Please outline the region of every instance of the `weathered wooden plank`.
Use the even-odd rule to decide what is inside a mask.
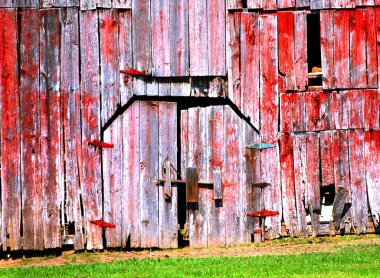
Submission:
[[[121,227],[120,223],[122,215],[121,208],[121,170],[121,153],[120,146],[122,139],[120,121],[116,120],[104,133],[104,141],[114,144],[113,149],[102,149],[103,198],[103,217],[104,221],[115,224],[115,229],[106,229],[105,234],[107,247],[117,247],[121,246]],[[118,47],[118,15],[116,10],[98,10],[99,18],[100,52],[100,62],[101,106],[101,124],[104,125],[116,111],[117,107],[120,102],[119,87],[119,63],[117,57],[119,52]]]
[[[68,224],[73,224],[75,229],[74,246],[76,250],[84,248],[84,244],[81,205],[81,187],[79,175],[80,171],[79,164],[81,152],[81,123],[80,110],[81,106],[80,101],[80,80],[79,57],[79,21],[77,8],[69,8],[63,12],[63,21],[61,34],[61,83],[62,105],[64,140],[65,176],[67,196],[65,201],[66,213]]]
[[[293,132],[293,117],[292,113],[293,103],[292,104],[293,95],[291,94],[280,94],[280,131],[286,133]]]
[[[214,193],[209,195],[211,202],[210,211],[208,221],[208,246],[221,246],[225,245],[225,231],[226,227],[225,222],[225,211],[223,197],[223,179],[220,175],[221,189],[220,196],[218,196],[216,184],[217,180],[215,174],[218,170],[222,174],[224,171],[224,157],[225,153],[224,140],[225,140],[224,133],[224,106],[215,106],[210,108],[210,120],[209,143],[211,147],[210,164],[210,170],[213,170],[210,179],[214,179]]]
[[[130,0],[112,0],[112,8],[119,9],[131,9],[132,7],[132,1]]]
[[[241,81],[240,68],[240,39],[241,17],[241,13],[230,13],[227,18],[228,22],[227,26],[228,46],[227,50],[228,74],[228,85],[229,87],[228,92],[228,96],[231,101],[241,110],[241,89],[240,85]]]
[[[186,82],[172,82],[171,84],[170,91],[170,95],[173,96],[184,96],[182,97],[190,96],[191,92],[191,84]]]
[[[352,203],[351,193],[350,189],[349,162],[349,158],[348,154],[349,150],[348,143],[348,132],[343,130],[334,131],[333,138],[333,149],[334,165],[335,187],[335,191],[338,192],[338,188],[341,187],[345,188],[349,193],[346,202],[348,203]],[[347,221],[352,220],[351,215],[351,210],[345,215],[345,219],[343,222]]]
[[[307,193],[306,184],[306,179],[307,175],[306,171],[307,157],[307,153],[306,134],[304,133],[294,135],[293,149],[294,163],[294,174],[295,192],[296,210],[299,236],[307,236],[307,223],[305,205],[305,197]]]
[[[188,10],[189,12],[188,0],[171,0],[170,3],[170,56],[171,72],[171,76],[189,76],[189,16]]]
[[[280,74],[285,77],[285,90],[295,90],[295,48],[294,50],[295,37],[294,30],[295,32],[294,17],[294,13],[289,11],[283,12],[278,12],[278,54],[279,70]],[[287,2],[286,0],[282,2]]]
[[[213,76],[224,76],[226,73],[226,34],[225,30],[226,28],[226,24],[225,1],[215,0],[207,0],[207,10],[206,8],[207,15],[206,17],[207,21],[207,26],[208,42],[207,46],[208,50],[208,75]]]
[[[349,158],[350,176],[350,180],[352,199],[352,209],[351,207],[353,222],[353,226],[356,233],[365,233],[368,225],[368,211],[367,196],[366,177],[365,170],[363,170],[365,164],[364,141],[364,130],[349,130]]]
[[[146,95],[149,96],[157,96],[159,95],[159,91],[158,82],[156,79],[151,79],[153,80],[146,81]]]
[[[363,127],[364,111],[363,112],[364,106],[364,101],[363,90],[351,90],[347,92],[347,101],[348,101],[347,105],[349,120],[349,128],[361,128]]]
[[[242,232],[240,222],[241,213],[239,209],[241,197],[239,193],[241,164],[242,156],[242,151],[239,145],[239,141],[241,137],[241,131],[239,127],[239,119],[229,107],[225,107],[224,112],[224,130],[225,146],[224,171],[222,175],[223,183],[223,205],[225,209],[226,237],[226,245],[236,244],[241,242]]]
[[[139,247],[146,248],[157,247],[159,243],[158,228],[158,190],[155,180],[157,179],[159,171],[158,160],[158,156],[159,152],[158,148],[159,140],[158,125],[159,121],[158,116],[158,102],[140,102],[140,167],[140,183],[141,193],[140,197],[141,204],[140,208],[141,212],[141,246]]]
[[[294,36],[294,53],[295,63],[294,67],[295,75],[295,90],[302,91],[306,90],[308,83],[308,75],[307,52],[307,47],[304,46],[307,45],[307,13],[304,11],[294,12],[294,29],[295,27]]]
[[[217,98],[220,97],[225,98],[227,95],[227,87],[225,79],[224,79],[220,77],[216,77],[209,82],[209,86],[208,97],[213,97]],[[258,110],[257,113],[258,115]]]
[[[177,178],[176,172],[171,167],[176,167],[177,163],[177,107],[176,103],[172,103],[160,102],[159,107],[159,149],[159,177],[173,179]],[[165,188],[160,186],[158,194],[159,209],[158,213],[159,217],[159,248],[178,248],[178,225],[177,186],[171,186],[170,191],[170,198],[166,198],[169,196],[165,191]],[[163,174],[161,169],[165,169],[165,177]]]
[[[97,220],[103,217],[102,206],[101,163],[100,154],[100,150],[87,144],[93,140],[99,140],[100,136],[100,99],[99,76],[99,38],[98,33],[92,30],[98,30],[98,15],[97,11],[86,11],[80,13],[80,32],[81,42],[80,46],[81,64],[81,80],[82,84],[81,89],[82,131],[81,170],[81,179],[82,191],[86,238],[86,249],[103,249],[102,228],[89,222],[92,220]]]
[[[57,9],[51,10],[40,10],[40,98],[41,120],[41,166],[43,170],[41,176],[41,181],[44,207],[42,212],[44,239],[44,246],[46,249],[51,248],[57,248],[61,246],[60,221],[60,212],[62,201],[63,193],[59,192],[63,189],[63,166],[61,158],[62,138],[60,116],[60,57],[60,11]]]
[[[227,9],[240,9],[244,6],[242,6],[242,1],[240,0],[227,0]]]
[[[42,208],[40,205],[42,202],[42,195],[40,175],[40,133],[39,93],[39,12],[35,9],[22,10],[21,16],[20,53],[20,120],[21,128],[20,132],[21,140],[21,172],[22,212],[23,242],[23,248],[26,250],[43,250],[43,243]]]
[[[375,1],[373,0],[356,0],[356,6],[373,6]]]
[[[197,0],[189,0],[189,37],[190,59],[190,76],[208,76],[208,48],[204,45],[207,45],[208,40],[207,23],[207,1]]]
[[[158,95],[161,96],[170,96],[170,89],[171,83],[166,81],[160,81],[158,85]]]
[[[379,64],[380,62],[380,29],[378,28],[376,28],[376,46],[377,60],[377,64]],[[380,9],[376,8],[375,10],[376,24],[377,26],[380,21]],[[380,82],[380,67],[377,67],[377,69],[378,83],[377,88],[379,88]],[[376,0],[376,5],[380,5],[380,0]],[[367,24],[369,24],[368,22]]]
[[[307,149],[306,160],[306,189],[307,191],[305,201],[307,207],[308,207],[311,218],[312,235],[317,236],[319,232],[319,215],[321,207],[320,204],[320,174],[319,167],[320,163],[319,148],[319,135],[316,133],[306,133],[306,145]]]
[[[339,92],[334,92],[332,96],[332,100],[331,109],[333,117],[333,125],[334,129],[347,129],[349,126],[349,100],[348,96],[347,91],[341,91]]]
[[[17,10],[13,9],[2,9],[0,12],[0,24],[2,27],[0,31],[0,48],[3,50],[0,55],[0,78],[1,106],[1,168],[2,210],[2,231],[1,242],[4,251],[9,247],[13,250],[21,249],[21,240],[20,236],[21,216],[20,173],[20,153],[19,149],[20,143],[19,95],[18,88],[18,74],[17,41],[18,37],[17,26]]]
[[[366,8],[366,34],[367,38],[366,43],[366,51],[367,83],[367,88],[377,88],[378,80],[378,63],[377,56],[378,58],[377,49],[377,30],[375,22],[376,22],[376,8]]]
[[[247,8],[252,9],[258,9],[262,7],[262,1],[260,0],[247,0]]]
[[[137,70],[145,72],[147,74],[151,74],[152,56],[152,48],[151,21],[151,10],[150,1],[132,0],[132,32],[133,38],[132,42],[133,64],[133,68]]]
[[[295,175],[294,174],[294,163],[293,140],[293,135],[289,134],[281,134],[279,139],[280,147],[281,186],[282,191],[282,205],[284,222],[286,226],[288,232],[291,237],[298,235],[298,223],[296,205]]]
[[[320,1],[322,0],[310,0],[310,9],[313,10],[319,10],[323,8],[323,4],[324,0]]]
[[[326,186],[335,184],[334,173],[334,166],[333,159],[334,161],[333,152],[333,135],[332,131],[327,131],[320,133],[320,143],[321,165],[321,170],[322,182],[321,186]]]
[[[320,12],[321,36],[321,52],[322,60],[323,82],[323,89],[330,89],[334,88],[335,84],[334,75],[334,10],[324,10]]]
[[[141,226],[140,215],[141,199],[140,174],[140,103],[138,100],[132,104],[122,117],[123,138],[122,143],[122,159],[125,163],[122,163],[122,177],[123,181],[122,186],[122,231],[121,229],[122,247],[126,246],[127,239],[130,238],[130,246],[133,248],[139,248],[141,245]]]
[[[277,7],[277,1],[275,0],[264,0],[266,1],[262,1],[262,8],[265,10],[275,10]]]
[[[96,8],[96,7],[98,0],[80,0],[80,10],[82,11],[91,10],[95,10]],[[51,0],[43,0],[46,1],[53,1]]]
[[[171,52],[170,37],[170,3],[173,1],[165,0],[164,1],[158,0],[153,0],[151,4],[152,22],[152,64],[153,62],[152,75],[155,76],[171,76],[171,69],[170,56]]]
[[[306,107],[307,131],[314,131],[318,130],[318,128],[320,120],[319,114],[320,110],[320,92],[308,92],[305,96]]]
[[[380,217],[380,202],[378,197],[380,185],[380,173],[378,167],[378,162],[380,158],[380,133],[379,129],[374,131],[365,131],[364,134],[365,161],[366,173],[366,180],[368,196],[368,201],[371,214],[374,223],[376,227],[379,227]]]
[[[364,112],[363,127],[367,129],[379,129],[380,127],[380,95],[378,90],[364,90],[363,93],[363,103],[364,109],[363,107]]]
[[[277,47],[278,43],[276,33],[277,35],[277,20],[276,16],[270,15],[264,15],[259,17],[260,42],[261,50],[260,49],[261,56],[261,60],[268,62],[261,63],[260,92],[261,99],[260,100],[261,113],[260,118],[260,128],[261,136],[263,141],[270,141],[275,139],[278,131],[278,118],[277,114],[278,108],[278,51]]]
[[[119,61],[119,70],[128,68],[132,68],[132,26],[131,11],[129,10],[127,11],[119,11],[118,13],[119,35],[118,39],[119,47],[118,46],[119,51],[118,55]],[[126,104],[133,96],[133,79],[130,77],[123,74],[119,74],[120,100],[120,105],[122,106]]]
[[[366,10],[362,9],[355,10],[351,10],[349,18],[350,24],[350,55],[349,59],[350,65],[350,78],[351,88],[365,88],[367,84],[366,67]]]
[[[355,0],[331,0],[331,8],[335,9],[344,8],[352,8],[356,6]]]
[[[342,187],[338,187],[337,192],[334,199],[332,214],[332,221],[333,225],[337,231],[340,228],[344,227],[344,218],[346,211],[346,201],[349,194],[349,190],[346,188]]]
[[[277,6],[279,9],[290,8],[294,7],[296,4],[296,0],[277,0]],[[290,22],[289,25],[291,25]],[[279,14],[280,16],[280,13]]]
[[[0,3],[0,8],[10,8],[14,7],[13,1],[11,0],[2,0]]]
[[[310,5],[310,0],[296,0],[296,6],[300,8],[305,7],[309,7]]]
[[[295,132],[306,131],[306,107],[305,94],[303,93],[293,93],[292,95],[291,93],[292,101],[292,107],[293,127],[293,131]]]
[[[243,115],[250,117],[251,122],[255,127],[259,127],[259,113],[260,109],[258,109],[259,105],[260,84],[259,80],[260,74],[260,50],[259,41],[258,18],[257,13],[241,13],[241,28],[240,39],[241,43],[240,48],[240,55],[241,61],[245,61],[240,65],[241,82],[240,86],[242,102],[241,102]]]
[[[349,32],[350,21],[349,23],[350,15],[349,17],[350,11],[348,10],[336,10],[334,13],[334,36],[334,49],[336,50],[334,53],[334,64],[335,88],[341,88],[345,89],[350,87],[350,59],[349,61],[350,53],[349,55],[350,47],[350,30]]]

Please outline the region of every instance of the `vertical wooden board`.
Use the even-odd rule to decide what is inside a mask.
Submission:
[[[114,224],[115,228],[105,230],[106,247],[121,247],[123,241],[121,232],[122,228],[122,197],[124,193],[121,186],[122,182],[121,169],[121,146],[123,137],[121,133],[121,121],[117,118],[108,129],[104,131],[103,138],[105,142],[114,144],[113,148],[102,148],[102,167],[103,189],[103,217],[104,221]]]
[[[57,248],[61,246],[60,221],[60,213],[61,205],[63,201],[61,191],[63,187],[63,166],[61,158],[62,138],[60,107],[60,35],[60,11],[57,9],[53,10],[40,10],[40,90],[41,132],[41,167],[42,171],[41,178],[43,201],[44,204],[42,214],[44,238],[44,246],[46,249],[51,248]]]
[[[331,7],[335,9],[344,8],[344,9],[348,8],[352,8],[355,7],[356,3],[355,0],[331,0]]]
[[[74,247],[76,250],[84,248],[83,231],[81,205],[81,187],[79,175],[80,171],[79,165],[80,161],[81,143],[81,118],[80,111],[81,107],[80,98],[80,80],[79,57],[79,21],[77,8],[69,8],[63,12],[63,21],[61,35],[61,86],[64,141],[65,174],[66,188],[65,210],[68,223],[74,224],[75,230]]]
[[[310,9],[313,10],[319,10],[323,8],[323,6],[324,0],[320,1],[322,0],[310,0]]]
[[[116,10],[98,10],[99,18],[100,52],[100,67],[101,101],[101,125],[104,125],[113,115],[115,113],[120,102],[119,89],[119,67],[117,55],[119,54],[118,47],[118,15]]]
[[[310,0],[296,0],[296,6],[300,8],[305,7],[309,7],[310,5]]]
[[[294,67],[295,77],[295,90],[301,91],[305,91],[307,87],[308,83],[308,74],[307,51],[307,47],[305,47],[307,44],[307,13],[304,11],[294,12],[294,29],[295,27],[294,36],[294,55],[295,63]]]
[[[293,131],[296,132],[306,131],[306,107],[305,94],[303,93],[293,93],[292,95],[291,93],[292,101],[292,111]]]
[[[240,85],[241,81],[240,76],[240,39],[241,17],[241,13],[230,13],[227,18],[228,22],[227,27],[227,41],[228,45],[227,52],[228,74],[228,96],[231,101],[241,110],[241,89]]]
[[[153,0],[151,3],[152,34],[152,76],[170,76],[171,74],[170,53],[171,55],[170,34],[170,3],[173,1],[165,0]]]
[[[366,67],[366,14],[367,14],[365,9],[359,9],[355,10],[351,10],[349,18],[350,26],[350,78],[351,88],[365,88],[367,84]]]
[[[130,9],[132,8],[132,4],[131,0],[113,0],[112,3],[112,8],[119,9]]]
[[[286,133],[293,132],[293,126],[292,105],[292,101],[293,95],[291,94],[280,94],[280,131]]]
[[[296,4],[296,0],[277,0],[277,6],[279,9],[290,8],[294,7]],[[289,25],[291,25],[290,23]]]
[[[335,129],[347,129],[349,126],[349,97],[348,91],[341,91],[339,92],[334,92],[333,91],[331,108],[333,117],[333,125]]]
[[[170,91],[170,95],[173,96],[181,96],[183,97],[190,96],[191,92],[191,84],[186,82],[172,82],[171,84]]]
[[[335,87],[334,72],[334,10],[324,10],[320,12],[321,41],[321,52],[322,60],[323,82],[323,89],[331,89]]]
[[[363,128],[364,110],[363,112],[364,106],[364,99],[363,90],[351,90],[347,92],[347,96],[345,105],[347,105],[349,120],[349,128],[353,129],[358,128]]]
[[[261,61],[268,61],[261,64],[260,89],[260,106],[261,110],[260,121],[261,119],[260,128],[261,135],[263,142],[268,141],[275,140],[278,130],[278,68],[277,29],[277,20],[276,16],[270,15],[264,15],[259,17],[260,42],[261,50],[260,48]]]
[[[334,169],[333,142],[333,132],[331,131],[325,131],[321,133],[320,134],[320,144],[321,166],[321,172],[322,182],[321,186],[327,186],[335,184],[334,173]]]
[[[141,247],[144,248],[158,247],[158,189],[155,181],[158,176],[158,156],[159,152],[158,147],[159,142],[158,119],[158,102],[140,102],[140,183],[141,192],[140,199],[141,204],[140,208],[141,212]]]
[[[210,163],[210,170],[220,170],[222,174],[224,171],[224,165],[225,149],[224,145],[225,139],[223,130],[224,130],[224,106],[213,106],[211,108],[209,140],[211,148]],[[211,197],[215,196],[215,191],[214,194],[210,194],[211,202],[210,212],[208,220],[208,246],[221,246],[225,245],[225,229],[226,229],[224,200],[215,200]],[[211,179],[215,180],[215,176],[210,176]],[[222,180],[222,190],[223,188],[223,178]],[[215,190],[215,183],[214,185],[214,192]],[[222,198],[224,197],[222,191]]]
[[[207,46],[208,50],[208,75],[213,76],[224,76],[226,73],[226,31],[225,33],[226,25],[225,0],[207,0],[207,26],[208,42]]]
[[[242,7],[242,1],[240,0],[226,0],[227,2],[227,9],[241,9]]]
[[[152,56],[151,58],[152,51],[151,46],[152,48],[151,21],[151,10],[150,1],[132,0],[132,35],[133,37],[132,42],[133,64],[133,68],[137,70],[145,72],[147,74],[151,74]]]
[[[377,66],[380,62],[380,28],[377,27],[376,30],[376,44],[377,62]],[[376,22],[376,26],[378,26],[380,22],[380,9],[376,7],[375,12]],[[380,68],[378,65],[377,69],[378,83],[377,88],[379,88],[380,84]],[[380,5],[380,0],[376,0],[376,5]],[[367,24],[370,24],[368,21]]]
[[[307,131],[314,131],[318,130],[319,125],[320,121],[319,115],[320,109],[320,92],[307,92],[305,96],[306,107]]]
[[[224,131],[225,145],[224,172],[222,173],[223,187],[223,205],[225,209],[226,241],[226,245],[229,245],[241,243],[241,238],[242,234],[240,222],[240,205],[241,197],[239,193],[241,164],[241,154],[242,150],[240,148],[239,141],[241,137],[241,131],[239,127],[239,119],[229,106],[225,106],[224,113]]]
[[[378,90],[364,90],[363,92],[364,112],[363,127],[367,129],[379,129],[380,127],[380,95]]]
[[[103,249],[102,232],[102,228],[89,222],[93,220],[101,219],[103,215],[102,208],[101,160],[100,159],[100,150],[87,144],[93,140],[99,140],[100,136],[100,119],[101,121],[100,108],[99,67],[99,39],[98,32],[93,32],[98,29],[98,15],[97,11],[85,11],[80,13],[80,32],[81,42],[80,46],[81,64],[81,95],[82,129],[81,170],[80,176],[81,180],[85,224],[86,240],[86,249]]]
[[[356,6],[373,6],[375,1],[373,0],[356,0]]]
[[[132,68],[132,27],[131,10],[125,11],[118,11],[118,47],[119,51],[118,55],[119,63],[119,70],[130,68]],[[119,74],[120,92],[120,105],[123,106],[132,98],[133,94],[133,79],[129,76],[123,74]]]
[[[43,249],[42,209],[41,205],[42,201],[42,195],[40,175],[40,135],[39,90],[39,21],[39,13],[37,9],[23,10],[21,14],[20,53],[20,120],[21,128],[20,132],[21,140],[21,168],[22,216],[23,238],[23,250],[39,250]],[[5,92],[1,91],[2,95]]]
[[[161,96],[170,96],[171,92],[171,83],[166,81],[160,81],[158,85],[158,95]]]
[[[350,189],[349,162],[349,158],[348,135],[348,131],[341,130],[337,131],[334,131],[333,140],[333,149],[335,180],[335,192],[338,192],[338,188],[341,187],[345,188],[349,193],[346,202],[348,203],[352,203],[351,193]],[[351,210],[349,210],[345,217],[344,221],[348,220],[352,221]]]
[[[261,209],[265,208],[265,209],[279,212],[279,215],[269,217],[265,220],[265,224],[268,228],[268,235],[271,239],[279,237],[281,234],[282,205],[281,198],[281,190],[280,173],[281,175],[280,162],[279,147],[276,143],[276,147],[263,150],[260,155],[261,163],[261,168],[262,182],[267,182],[271,184],[269,187],[265,188],[262,194],[264,194],[264,205]]]
[[[159,92],[158,83],[156,79],[152,79],[148,81],[144,81],[146,82],[146,95],[149,96],[158,96],[159,94]]]
[[[260,49],[259,42],[258,17],[256,13],[241,13],[241,26],[240,41],[241,39],[240,53],[241,61],[245,61],[240,66],[241,82],[240,86],[242,111],[244,115],[250,117],[251,123],[258,128],[259,124],[259,109],[260,77],[260,58],[259,53]]]
[[[333,129],[333,125],[332,110],[331,106],[332,100],[332,93],[324,91],[323,91],[319,93],[319,121],[317,129],[320,130],[329,130]]]
[[[290,236],[293,237],[298,235],[298,223],[296,205],[295,175],[294,174],[294,163],[293,140],[293,135],[289,134],[281,134],[280,139],[280,158],[281,176],[282,198],[282,202],[283,216],[286,227]]]
[[[368,225],[368,210],[367,197],[366,176],[364,168],[365,168],[364,140],[364,130],[349,130],[349,158],[350,176],[350,180],[352,199],[352,206],[351,208],[353,221],[353,226],[357,234],[366,232],[366,228]]]
[[[90,10],[94,10],[96,9],[97,1],[98,0],[80,0],[80,10],[83,11]],[[51,0],[42,0],[45,1],[53,1]]]
[[[171,179],[177,178],[176,172],[171,167],[177,167],[177,107],[176,103],[172,103],[160,102],[159,107],[159,146],[158,144],[159,152],[159,177],[164,178],[169,175]],[[158,213],[159,217],[159,248],[178,248],[178,233],[177,190],[177,186],[172,185],[171,190],[171,198],[166,198],[165,193],[164,186],[160,186],[158,194],[159,209]],[[171,171],[165,171],[165,177],[161,170],[165,168]],[[174,166],[166,167],[167,162]]]
[[[123,134],[122,147],[122,199],[122,231],[121,229],[122,246],[125,247],[129,237],[131,248],[139,248],[141,245],[141,223],[140,218],[141,208],[141,201],[140,172],[140,102],[136,100],[122,116],[122,130]]]
[[[306,133],[306,145],[307,149],[306,160],[306,195],[305,202],[310,212],[311,218],[311,223],[313,237],[319,234],[319,215],[321,207],[320,206],[320,169],[319,140],[319,135],[316,133]]]
[[[367,38],[366,43],[366,56],[367,78],[367,88],[377,88],[378,80],[378,63],[377,56],[378,58],[377,49],[377,30],[375,22],[377,22],[376,17],[376,8],[366,8],[366,34]]]
[[[208,42],[208,37],[207,14],[207,1],[199,0],[189,0],[189,40],[190,62],[190,76],[208,76],[208,49],[206,46]]]
[[[180,128],[181,148],[180,147],[181,153],[181,167],[180,171],[182,179],[186,179],[186,169],[188,165],[188,159],[189,141],[190,135],[192,131],[192,130],[188,128],[188,118],[189,118],[187,110],[181,110],[180,113],[181,113],[180,118]]]
[[[366,179],[368,195],[367,194],[369,206],[375,227],[379,227],[380,217],[380,202],[378,197],[380,186],[380,173],[378,167],[378,162],[380,158],[380,133],[379,129],[374,131],[365,131],[364,136],[365,159],[366,175]]]
[[[294,135],[293,149],[294,163],[294,174],[295,192],[296,210],[299,236],[303,237],[307,236],[307,223],[305,206],[306,188],[306,179],[307,175],[306,170],[307,158],[307,154],[306,133],[302,133]]]
[[[171,0],[170,3],[170,56],[171,72],[171,76],[189,76],[189,16],[188,10],[189,12],[188,0]]]
[[[349,29],[350,23],[349,21],[350,17],[350,10],[336,10],[333,15],[334,19],[334,55],[334,67],[335,87],[345,89],[350,87],[350,49],[350,33]]]
[[[262,9],[265,10],[276,10],[277,6],[277,1],[275,0],[262,0]]]
[[[11,8],[15,5],[13,5],[13,1],[11,0],[2,0],[0,3],[0,8]]]
[[[258,9],[262,7],[262,1],[260,0],[247,0],[247,8],[252,9]]]
[[[17,41],[18,37],[17,28],[17,11],[14,9],[2,9],[0,12],[0,24],[2,27],[0,31],[0,48],[3,50],[0,55],[0,81],[1,103],[1,168],[2,210],[2,233],[1,242],[5,251],[9,247],[13,250],[21,249],[20,227],[21,223],[20,167],[20,152],[19,148],[20,144],[19,94],[18,89],[18,70]]]

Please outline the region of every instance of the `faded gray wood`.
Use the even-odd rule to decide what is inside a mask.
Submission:
[[[214,190],[214,198],[215,200],[219,200],[223,199],[222,194],[222,186],[221,173],[220,169],[217,169],[213,171]]]
[[[132,8],[132,4],[131,0],[112,0],[112,8],[119,9],[130,9]]]
[[[172,192],[171,175],[171,164],[170,160],[167,160],[165,164],[165,171],[166,177],[165,175],[166,180],[164,184],[164,189],[165,199],[171,199],[172,197]]]
[[[333,209],[333,223],[336,230],[340,229],[338,228],[343,228],[344,230],[344,223],[342,223],[342,220],[344,220],[344,216],[346,212],[345,210],[346,208],[346,201],[349,194],[348,190],[346,188],[342,187],[338,187],[338,189],[334,200]]]

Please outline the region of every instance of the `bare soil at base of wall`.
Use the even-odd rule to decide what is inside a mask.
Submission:
[[[296,254],[316,252],[334,252],[338,251],[340,246],[375,244],[380,244],[380,235],[367,235],[363,236],[347,236],[323,237],[304,239],[293,239],[287,238],[259,243],[225,247],[193,248],[186,247],[178,249],[152,250],[121,250],[86,251],[77,252],[72,250],[59,253],[59,255],[53,254],[28,255],[22,254],[17,258],[12,254],[7,254],[5,259],[0,260],[0,268],[15,267],[48,266],[56,266],[70,264],[109,263],[111,262],[132,259],[153,259],[176,258],[196,258],[232,256],[246,257],[270,255],[281,255]]]

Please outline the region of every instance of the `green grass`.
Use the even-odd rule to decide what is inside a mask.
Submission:
[[[68,265],[56,267],[44,267],[12,268],[0,270],[0,277],[125,277],[306,277],[380,277],[380,245],[374,244],[364,244],[366,245],[338,246],[330,253],[308,253],[296,255],[250,257],[246,258],[238,257],[225,257],[174,259],[155,259],[119,261],[107,264]]]

